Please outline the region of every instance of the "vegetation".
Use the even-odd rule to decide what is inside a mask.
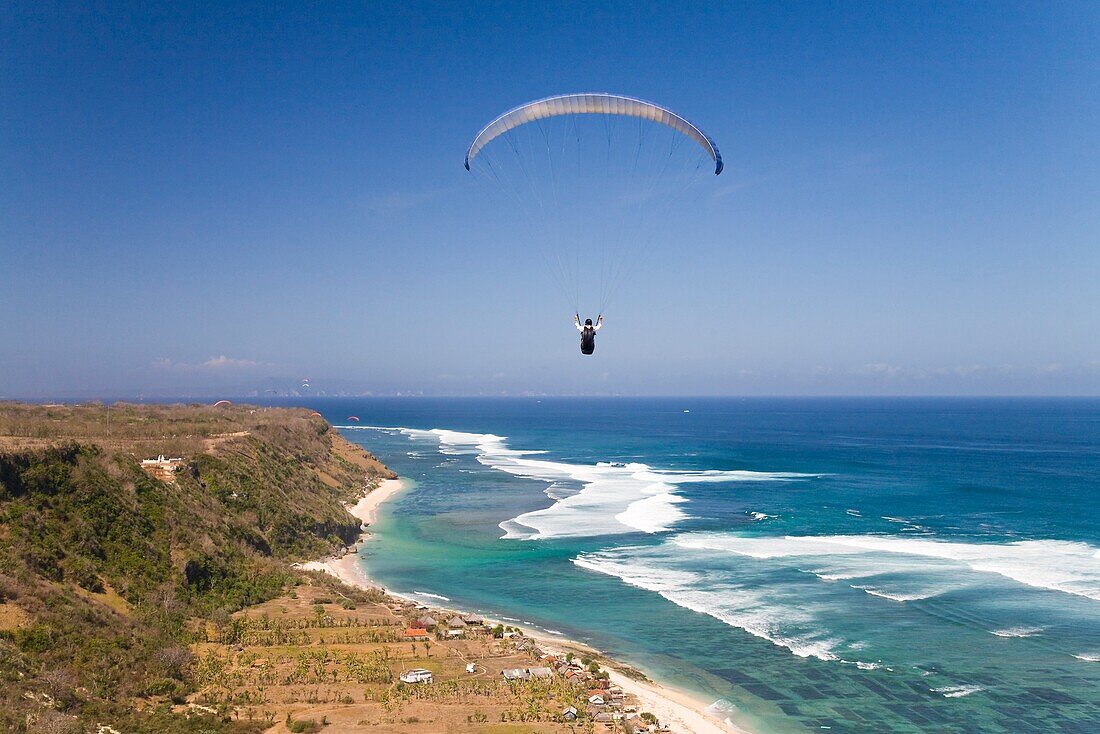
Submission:
[[[288,634],[291,630],[255,630],[230,624],[232,611],[281,595],[295,579],[287,561],[324,555],[356,540],[360,525],[342,507],[390,472],[373,458],[348,443],[310,411],[233,406],[216,410],[200,406],[111,406],[109,428],[106,405],[34,406],[0,403],[0,731],[85,731],[103,723],[125,732],[260,731],[266,722],[236,721],[219,708],[186,709],[185,698],[211,670],[188,649],[213,626],[221,635]],[[140,460],[162,454],[184,457],[183,468],[164,482],[142,471]],[[374,679],[370,660],[350,665],[358,680]],[[344,605],[368,601],[342,594]]]

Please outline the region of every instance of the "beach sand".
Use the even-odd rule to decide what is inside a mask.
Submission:
[[[684,692],[649,681],[640,681],[625,674],[612,661],[604,665],[614,683],[637,698],[642,710],[652,713],[675,732],[697,734],[752,734],[748,730],[738,727],[711,715],[707,703]],[[300,564],[303,570],[320,571],[336,577],[348,585],[364,588],[382,588],[379,584],[368,578],[356,553]],[[348,511],[366,526],[372,525],[376,520],[381,505],[407,488],[408,483],[400,478],[381,481],[380,485],[362,497],[354,506],[348,507]],[[520,626],[526,636],[538,641],[549,653],[562,652],[567,648],[592,649],[587,646],[567,639],[554,637]],[[414,599],[406,599],[417,603],[421,603]]]
[[[358,556],[352,552],[342,555],[304,563],[297,565],[303,570],[324,572],[336,577],[348,585],[364,588],[376,588],[380,586],[369,579],[358,561]],[[363,526],[369,526],[375,523],[381,504],[407,488],[408,482],[400,479],[383,479],[378,486],[360,498],[354,506],[347,507],[349,514],[359,519]],[[360,540],[366,535],[365,531]]]

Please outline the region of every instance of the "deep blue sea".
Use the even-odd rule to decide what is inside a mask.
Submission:
[[[737,721],[764,732],[1100,732],[1100,400],[836,399],[319,399],[304,401],[415,484],[388,506],[360,555],[370,574],[392,590],[524,622],[588,642],[670,684],[695,692]]]

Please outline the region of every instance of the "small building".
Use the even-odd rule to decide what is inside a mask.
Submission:
[[[424,615],[416,620],[420,627],[428,629],[432,628],[438,625],[438,621],[430,615]]]
[[[605,705],[605,701],[604,696],[600,693],[596,693],[590,692],[588,699],[589,704],[596,706],[601,706]]]
[[[425,640],[429,639],[429,634],[427,629],[412,627],[405,629],[403,636],[405,640]]]
[[[613,721],[613,717],[609,713],[601,711],[597,713],[592,717],[595,722],[602,723],[610,723]]]
[[[553,677],[553,672],[551,668],[547,667],[533,667],[527,669],[530,678],[548,679]]]
[[[141,468],[155,478],[165,482],[175,482],[174,475],[182,469],[184,461],[182,457],[171,458],[167,458],[163,455],[159,455],[156,459],[145,459],[141,461]]]
[[[527,669],[521,668],[513,668],[511,669],[505,669],[502,671],[502,675],[505,681],[525,680],[529,677]]]
[[[433,679],[433,673],[425,669],[413,669],[400,674],[400,681],[411,684],[427,683],[431,683]]]
[[[470,674],[475,673],[476,669],[476,664],[472,662],[466,664],[465,668],[466,672]]]
[[[466,622],[458,615],[453,615],[447,622],[447,626],[452,629],[463,629],[468,626]]]
[[[575,721],[578,715],[578,711],[575,707],[569,706],[563,710],[562,715],[565,721]]]
[[[466,624],[476,626],[480,626],[484,625],[484,619],[480,615],[474,614],[468,614],[461,617]]]

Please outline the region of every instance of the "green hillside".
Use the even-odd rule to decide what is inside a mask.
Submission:
[[[0,730],[45,732],[86,731],[104,722],[121,731],[253,731],[256,725],[221,720],[211,714],[186,716],[171,711],[189,690],[190,643],[238,608],[275,597],[294,579],[287,562],[322,556],[355,540],[359,526],[342,506],[391,472],[372,457],[345,441],[322,418],[305,410],[190,406],[111,405],[109,426],[105,406],[35,406],[0,403]],[[162,453],[183,458],[180,470],[158,480],[142,469],[140,461]]]

